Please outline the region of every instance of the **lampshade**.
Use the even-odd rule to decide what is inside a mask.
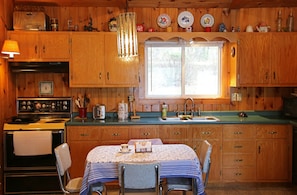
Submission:
[[[0,53],[4,54],[8,54],[9,56],[9,58],[13,58],[14,56],[14,54],[20,54],[20,53],[17,41],[9,40],[5,40],[4,45],[3,43],[2,52]]]
[[[136,14],[133,12],[127,12],[120,14],[117,18],[117,38],[118,56],[121,57],[130,57],[137,56],[138,54],[138,43],[137,39],[136,22]]]

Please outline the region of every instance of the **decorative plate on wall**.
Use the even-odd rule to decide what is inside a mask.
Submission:
[[[212,27],[214,24],[214,17],[210,14],[206,14],[202,16],[200,21],[201,25],[201,26],[205,28],[206,27]]]
[[[178,16],[178,23],[180,27],[185,28],[192,26],[192,25],[194,22],[194,17],[191,12],[187,11],[185,11],[181,12]]]
[[[158,26],[162,28],[166,28],[171,25],[171,18],[166,14],[162,14],[158,16],[157,21]]]

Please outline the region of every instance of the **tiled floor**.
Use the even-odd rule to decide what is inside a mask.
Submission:
[[[222,184],[218,185],[210,184],[207,187],[205,191],[206,191],[207,195],[297,195],[297,185],[286,184],[260,183],[255,184],[247,183],[242,183],[238,184]],[[118,190],[108,190],[108,195],[117,195],[119,194]],[[180,192],[171,192],[167,195],[182,195],[182,193]],[[187,193],[187,195],[189,195],[192,193]]]

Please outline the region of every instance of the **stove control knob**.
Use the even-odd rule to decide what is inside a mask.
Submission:
[[[69,103],[67,101],[63,101],[63,105],[67,105]]]
[[[46,104],[42,104],[42,108],[46,108]]]
[[[26,105],[26,101],[22,101],[21,104],[22,105]]]
[[[35,106],[35,107],[38,111],[41,107],[41,104],[39,103],[38,102]]]
[[[24,104],[22,107],[22,110],[26,110],[26,106]]]
[[[31,110],[31,106],[27,106],[27,110]]]
[[[32,104],[30,100],[29,102],[28,100],[27,105],[31,105]]]
[[[63,110],[67,110],[67,106],[64,105],[63,108]]]

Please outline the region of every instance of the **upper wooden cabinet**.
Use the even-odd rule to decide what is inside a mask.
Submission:
[[[20,55],[15,55],[14,61],[68,61],[70,57],[70,36],[68,32],[39,32],[17,31],[8,31],[8,37],[9,39],[18,41],[20,51]]]
[[[131,87],[138,86],[138,58],[129,61],[119,58],[117,52],[117,40],[116,33],[107,33],[101,32],[97,33],[83,32],[75,32],[71,34],[72,42],[72,55],[70,67],[70,87]]]
[[[104,33],[77,32],[72,34],[71,39],[72,37],[72,48],[71,46],[72,55],[70,63],[70,87],[94,87],[104,85],[105,81],[104,68]]]
[[[261,86],[265,87],[276,86],[296,86],[297,82],[296,78],[297,74],[297,63],[295,59],[297,54],[297,48],[290,46],[297,41],[297,33],[239,33],[237,64],[235,69],[233,69],[234,74],[231,74],[231,86]]]

